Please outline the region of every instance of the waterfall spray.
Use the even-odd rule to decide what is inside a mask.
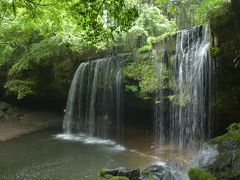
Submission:
[[[160,51],[162,55],[161,58],[156,60],[156,70],[159,83],[156,99],[155,124],[155,129],[156,143],[160,148],[165,144],[170,144],[170,146],[177,150],[187,154],[194,154],[206,138],[210,135],[211,119],[211,111],[210,106],[211,100],[212,64],[209,52],[209,37],[208,26],[206,26],[204,30],[202,26],[198,26],[191,29],[179,31],[176,36],[176,43],[175,50],[170,52],[167,46],[167,43],[163,43]],[[163,79],[164,75],[164,70],[170,71],[169,77],[172,77],[171,83],[171,87],[165,88]],[[170,56],[174,56],[174,61],[170,60]]]

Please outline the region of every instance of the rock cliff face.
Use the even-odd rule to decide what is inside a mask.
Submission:
[[[216,112],[216,119],[215,130],[216,130],[215,134],[219,134],[223,132],[227,126],[231,123],[240,121],[240,115],[239,111],[240,103],[240,64],[238,64],[240,60],[240,14],[234,10],[240,10],[240,4],[236,2],[236,7],[232,8],[230,4],[215,10],[210,14],[210,19],[209,19],[212,36],[212,44],[211,53],[215,58],[215,90],[216,94],[214,107]]]

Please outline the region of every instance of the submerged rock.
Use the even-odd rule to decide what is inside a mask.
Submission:
[[[141,172],[141,174],[139,169],[131,169],[122,167],[115,169],[105,169],[101,171],[99,176],[100,178],[100,180],[129,180],[127,179],[132,180],[177,180],[170,170],[170,168],[159,165],[152,165],[142,170]]]
[[[158,180],[163,178],[166,173],[166,168],[164,166],[158,165],[153,165],[151,166],[150,166],[144,169],[144,171],[143,169],[141,173],[142,175],[142,179],[145,180],[143,179],[148,179],[150,178],[154,180]]]
[[[163,180],[177,180],[170,172],[169,173],[165,175],[162,179]]]
[[[140,175],[140,169],[136,168],[137,169],[131,169],[123,167],[120,167],[116,169],[104,169],[101,171],[100,172],[100,179],[106,180],[110,179],[112,180],[116,179],[116,180],[120,178],[120,179],[124,179],[125,180],[126,178],[132,180],[138,180]]]
[[[199,160],[198,161],[199,166],[202,166],[200,167],[206,168],[216,161],[216,158],[219,153],[218,152],[217,147],[216,145],[212,145],[208,144],[209,145],[205,145],[200,152],[198,156]]]
[[[148,179],[155,180],[176,180],[176,179],[172,173],[170,169],[170,168],[160,165],[153,165],[148,167],[143,170],[142,169],[141,176],[141,180],[150,180]]]

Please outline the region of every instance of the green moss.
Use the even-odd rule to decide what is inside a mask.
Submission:
[[[138,53],[142,54],[151,52],[152,50],[152,46],[150,45],[146,45],[142,46],[142,47],[138,49]]]
[[[129,180],[129,178],[124,176],[115,176],[109,179],[110,180]]]
[[[219,136],[215,138],[210,141],[211,144],[216,144],[220,143],[224,141],[233,141],[237,143],[238,144],[240,144],[240,123],[234,123],[230,125],[228,129],[227,127],[228,132],[225,134],[221,136]]]
[[[129,178],[124,176],[114,176],[106,173],[108,172],[104,170],[101,170],[99,173],[99,180],[129,180]]]
[[[104,169],[99,172],[99,176],[100,180],[104,179],[107,173]]]
[[[239,168],[240,162],[240,123],[233,123],[227,128],[228,132],[225,134],[221,136],[219,136],[211,140],[210,143],[218,146],[218,149],[220,154],[217,160],[212,165],[210,169],[214,170],[213,171],[213,173],[217,178],[218,179],[239,179],[240,177],[240,172]]]
[[[139,87],[136,85],[126,85],[125,88],[126,92],[135,93],[139,92]]]
[[[135,93],[139,93],[143,95],[143,96],[155,92],[155,91],[157,87],[157,78],[156,80],[153,64],[151,60],[143,60],[145,61],[141,61],[129,63],[125,65],[123,69],[123,73],[126,79],[127,79],[125,87],[125,91]]]
[[[191,168],[188,172],[188,173],[190,180],[216,180],[216,178],[210,173],[200,168],[196,167],[197,168]]]
[[[239,15],[238,15],[234,12],[233,11],[229,3],[226,4],[224,4],[218,8],[216,8],[210,11],[209,15],[210,23],[210,29],[211,27],[213,37],[217,37],[218,41],[219,41],[218,44],[213,44],[214,46],[217,45],[219,49],[215,49],[215,47],[211,50],[213,55],[215,55],[213,57],[220,52],[219,50],[221,49],[221,54],[225,55],[234,59],[237,55],[237,51],[240,49],[239,44],[240,38],[239,27],[240,29]],[[225,28],[227,27],[233,27],[231,28]]]
[[[155,44],[156,44],[157,40],[156,41],[156,37],[148,37],[147,40],[147,44],[151,46]]]
[[[129,180],[129,178],[125,176],[114,176],[110,174],[108,174],[108,171],[104,169],[100,171],[99,174],[99,180]]]

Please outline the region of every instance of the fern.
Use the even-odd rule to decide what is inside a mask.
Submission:
[[[214,46],[215,47],[211,47],[210,50],[211,56],[216,58],[217,57],[220,55],[221,51],[222,50],[218,47]]]
[[[7,82],[3,87],[7,89],[8,93],[12,93],[17,95],[17,99],[21,99],[28,95],[34,94],[34,91],[32,90],[34,85],[34,81],[30,80],[11,80]]]
[[[234,60],[232,61],[235,63],[235,67],[238,67],[240,63],[240,50],[237,52],[238,54]]]
[[[11,56],[10,55],[13,53],[14,49],[15,48],[13,48],[8,44],[4,45],[1,46],[0,44],[0,66],[4,64],[10,59],[7,58]]]

